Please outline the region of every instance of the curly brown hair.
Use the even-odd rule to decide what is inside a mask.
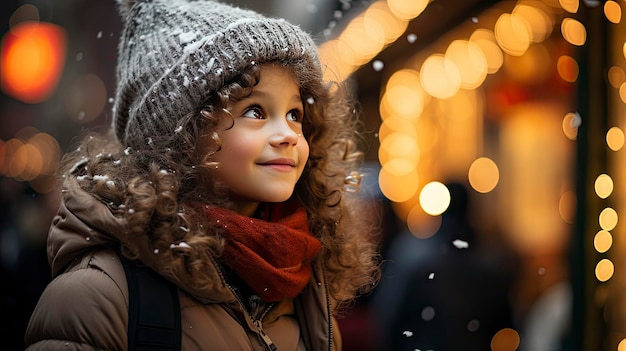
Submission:
[[[125,148],[114,136],[112,130],[92,134],[85,138],[78,149],[65,155],[60,170],[63,177],[77,177],[81,187],[107,205],[116,216],[124,218],[127,224],[127,232],[121,237],[123,254],[134,259],[138,256],[138,242],[147,235],[151,248],[171,257],[172,272],[181,269],[194,273],[203,270],[208,260],[213,260],[221,254],[224,243],[220,229],[204,221],[190,204],[199,202],[211,205],[228,206],[228,194],[223,184],[216,179],[216,164],[212,158],[220,148],[220,141],[216,130],[219,120],[228,116],[223,110],[231,102],[247,96],[259,81],[260,67],[254,64],[227,83],[192,113],[182,117],[175,131],[168,135],[154,135],[139,149]],[[275,62],[291,69],[299,80],[305,113],[303,124],[303,134],[310,146],[310,155],[304,171],[295,188],[294,195],[307,211],[310,232],[322,242],[323,249],[317,261],[324,268],[331,297],[339,305],[372,288],[378,277],[378,265],[374,239],[374,227],[366,220],[359,197],[345,190],[346,180],[359,179],[351,172],[358,168],[362,155],[358,148],[360,138],[358,133],[359,121],[346,89],[340,84],[323,82],[320,71],[306,71],[298,68],[307,67],[294,60]],[[183,240],[190,246],[181,248],[184,254],[165,249]],[[213,285],[211,281],[194,281],[199,285]]]

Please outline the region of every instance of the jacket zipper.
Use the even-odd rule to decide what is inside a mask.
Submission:
[[[321,267],[322,273],[325,290],[326,295],[325,293],[327,311],[329,320],[328,325],[329,340],[328,349],[330,351],[332,351],[333,339],[332,321],[331,308],[330,298],[325,269],[322,265]]]
[[[263,345],[266,350],[277,351],[277,348],[273,342],[270,338],[264,331],[262,324],[262,320],[269,311],[274,304],[270,304],[263,312],[258,319],[255,319],[248,313],[244,303],[237,292],[234,287],[227,283],[224,276],[220,269],[218,269],[218,272],[222,281],[233,294],[243,312],[244,312],[244,317],[247,316],[252,322],[255,327],[257,332]],[[215,266],[218,267],[217,262],[214,261]]]
[[[235,290],[235,288],[228,284],[225,284],[233,293],[240,306],[244,312],[244,316],[247,316],[252,322],[260,339],[261,343],[264,347],[264,349],[271,351],[276,351],[277,348],[269,336],[265,332],[262,324],[262,320],[269,311],[274,304],[270,304],[263,312],[258,319],[253,318],[251,314],[246,311],[245,305],[239,295]]]
[[[257,331],[258,336],[259,334],[261,344],[264,344],[266,350],[272,351],[276,351],[277,348],[268,335],[264,331],[262,322],[264,318],[273,306],[273,303],[269,304],[259,315],[258,311],[259,303],[263,303],[260,297],[253,295],[250,299],[250,303],[251,311],[250,316]]]
[[[270,338],[264,331],[262,324],[262,320],[261,319],[257,319],[253,321],[253,322],[257,330],[258,334],[265,345],[266,350],[275,351],[277,350],[277,348]]]

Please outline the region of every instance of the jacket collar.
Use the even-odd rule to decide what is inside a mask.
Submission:
[[[120,217],[116,217],[106,205],[81,188],[75,177],[69,176],[64,180],[60,207],[57,214],[54,218],[49,232],[47,248],[48,258],[52,268],[53,277],[63,273],[73,261],[88,252],[103,247],[119,248],[127,227],[125,219]],[[201,273],[211,281],[216,283],[202,287],[194,287],[195,276],[185,270],[173,268],[181,266],[172,264],[173,260],[183,258],[175,255],[157,255],[150,248],[147,235],[136,239],[133,243],[139,249],[138,256],[139,260],[176,285],[180,288],[204,303],[231,302],[235,299],[231,291],[226,285],[219,269],[213,259],[208,258]]]

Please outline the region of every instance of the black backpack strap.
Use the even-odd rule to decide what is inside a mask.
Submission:
[[[181,321],[177,287],[147,267],[141,266],[124,258],[121,259],[127,277],[129,296],[128,347],[128,351],[181,351]]]

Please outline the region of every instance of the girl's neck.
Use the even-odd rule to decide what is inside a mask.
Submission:
[[[253,202],[241,201],[233,200],[235,201],[231,201],[231,210],[245,216],[252,217],[254,217],[257,210],[259,206],[259,202]]]

